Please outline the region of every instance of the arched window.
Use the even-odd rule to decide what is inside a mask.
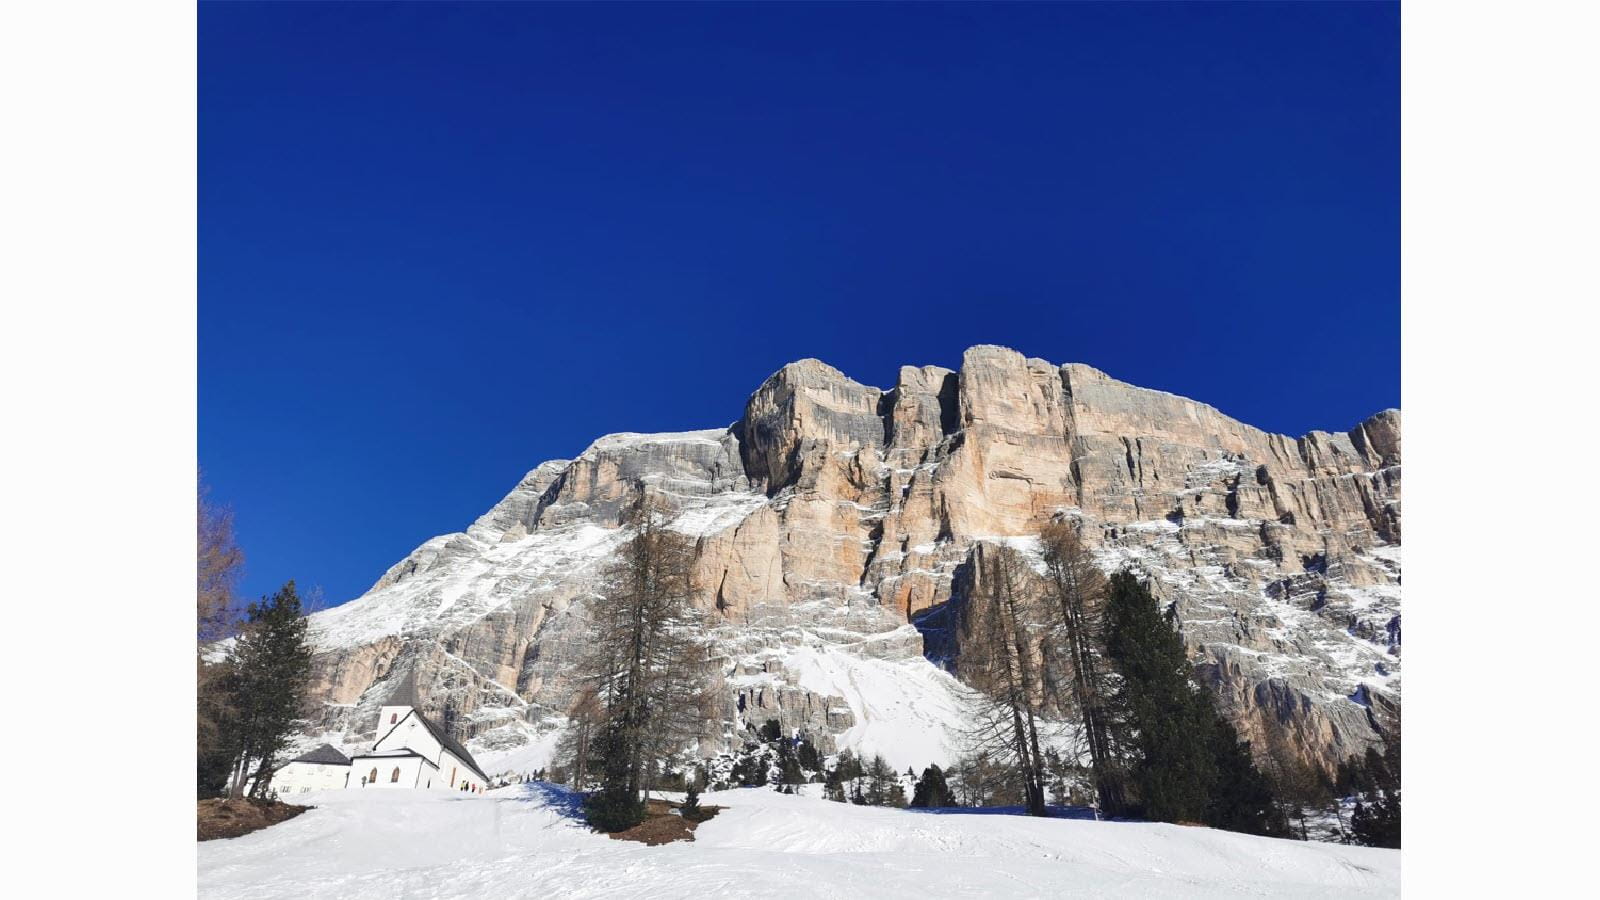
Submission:
[[[450,783],[451,785],[455,785],[456,783],[457,768],[453,766],[451,774]]]
[[[390,724],[396,723],[397,719],[397,713],[391,713]]]
[[[368,777],[368,783],[376,783],[378,775],[377,769],[374,765]]]
[[[400,767],[397,766],[393,769],[390,781],[393,783],[397,783],[400,776]]]

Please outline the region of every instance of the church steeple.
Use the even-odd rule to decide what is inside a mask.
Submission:
[[[390,695],[385,704],[387,706],[406,706],[412,708],[419,708],[420,704],[416,683],[415,665],[413,664],[407,671]]]
[[[409,712],[416,710],[420,715],[421,705],[416,683],[415,664],[412,664],[391,691],[380,710],[377,734],[380,739],[388,730],[404,719]]]

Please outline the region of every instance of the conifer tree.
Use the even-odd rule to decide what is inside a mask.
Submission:
[[[1149,819],[1172,822],[1200,822],[1204,816],[1218,774],[1209,736],[1212,717],[1205,705],[1197,701],[1197,691],[1190,681],[1190,664],[1178,635],[1142,582],[1128,571],[1111,576],[1105,615],[1107,653],[1121,677],[1119,698],[1137,757],[1132,776],[1142,814]]]
[[[1351,832],[1356,842],[1365,846],[1399,849],[1401,845],[1400,797],[1398,792],[1383,791],[1365,800],[1358,800],[1351,818]]]
[[[800,763],[794,747],[790,741],[785,739],[778,742],[778,764],[781,783],[785,785],[796,785],[805,783],[805,777],[801,769]]]
[[[230,667],[227,662],[207,659],[216,641],[229,635],[235,626],[236,588],[243,569],[243,555],[234,538],[231,513],[208,502],[206,485],[199,484],[197,512],[197,686],[196,695],[197,795],[204,797],[220,795],[230,789],[231,748],[227,747],[225,734],[234,711],[229,690]]]
[[[865,795],[866,805],[881,806],[887,803],[889,795],[889,782],[893,778],[893,774],[881,755],[875,755],[867,769],[868,779],[868,784]]]
[[[1127,803],[1122,761],[1114,740],[1114,708],[1110,701],[1109,664],[1105,658],[1102,624],[1108,584],[1093,557],[1070,522],[1053,521],[1040,532],[1047,572],[1047,592],[1058,621],[1080,734],[1094,777],[1094,788],[1100,808],[1115,816],[1125,812]]]
[[[976,673],[981,689],[973,695],[979,714],[967,736],[973,750],[1007,760],[1007,768],[1017,776],[1029,815],[1046,816],[1044,792],[1044,764],[1034,703],[1043,693],[1042,677],[1035,663],[1031,626],[1039,619],[1038,599],[1031,586],[1025,563],[1013,547],[979,545],[974,561],[977,577],[966,613],[965,629],[970,640],[963,651]]]
[[[306,640],[306,622],[293,580],[271,596],[251,605],[230,656],[227,684],[233,715],[229,718],[224,739],[234,761],[230,796],[242,798],[246,784],[253,776],[252,797],[269,797],[271,774],[304,709],[306,688],[309,681],[311,652]]]
[[[956,805],[942,769],[936,765],[929,765],[923,772],[915,786],[910,806],[914,808],[942,808]]]
[[[1252,760],[1249,743],[1240,741],[1233,726],[1219,716],[1215,716],[1211,735],[1212,747],[1218,775],[1204,819],[1207,825],[1228,830],[1268,836],[1288,836],[1288,827],[1270,782],[1256,767]]]
[[[1398,721],[1391,723],[1391,729],[1382,754],[1372,747],[1367,750],[1361,770],[1360,781],[1369,787],[1365,796],[1359,795],[1351,821],[1351,833],[1356,842],[1366,846],[1396,848],[1401,847],[1401,825],[1400,730]]]
[[[834,770],[838,773],[841,781],[850,781],[859,777],[863,774],[863,768],[858,758],[847,748],[840,751],[836,758]]]
[[[803,734],[796,742],[796,757],[801,768],[810,772],[820,772],[822,768],[821,760],[815,746]]]
[[[1147,586],[1128,571],[1111,577],[1104,622],[1107,653],[1121,679],[1115,702],[1117,723],[1128,732],[1121,741],[1135,751],[1131,783],[1144,816],[1158,821],[1197,822],[1259,834],[1281,834],[1285,829],[1269,784],[1252,763],[1248,745],[1240,743],[1235,730],[1218,715],[1210,692],[1192,683],[1190,665],[1171,611],[1163,616]]]
[[[837,766],[828,770],[825,779],[823,792],[825,799],[837,802],[845,802],[846,798],[842,780],[840,776],[840,770]]]
[[[579,790],[586,790],[593,772],[597,771],[595,752],[600,731],[605,727],[604,710],[592,685],[585,685],[579,689],[568,709],[568,726],[557,743],[556,754],[571,774],[571,785]]]
[[[686,537],[667,528],[663,517],[644,496],[625,519],[635,534],[623,547],[616,564],[608,571],[604,587],[590,609],[590,651],[582,665],[603,709],[602,725],[593,742],[602,787],[584,802],[591,826],[603,831],[621,831],[644,820],[646,776],[662,769],[696,733],[708,712],[704,647],[699,631],[700,618],[690,603],[693,548]]]

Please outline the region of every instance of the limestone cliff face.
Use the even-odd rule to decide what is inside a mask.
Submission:
[[[1216,687],[1246,737],[1281,728],[1308,756],[1326,763],[1362,751],[1373,738],[1373,709],[1399,705],[1400,414],[1385,410],[1343,433],[1313,432],[1298,439],[1262,432],[1195,401],[1126,384],[1082,364],[1056,365],[997,346],[968,349],[959,370],[905,367],[891,390],[864,386],[815,359],[785,365],[752,394],[741,417],[729,428],[676,434],[606,436],[574,460],[543,463],[465,532],[432,539],[384,575],[364,597],[312,618],[324,718],[314,731],[356,742],[370,729],[386,678],[402,658],[421,661],[425,702],[488,756],[531,766],[548,747],[574,689],[572,670],[599,570],[622,539],[619,513],[643,491],[660,497],[697,544],[696,583],[720,657],[728,723],[701,740],[703,753],[769,717],[812,732],[826,749],[848,744],[901,765],[940,761],[956,751],[963,699],[955,678],[928,659],[947,656],[953,637],[939,629],[940,615],[980,545],[1004,541],[1029,552],[1042,524],[1055,515],[1076,520],[1107,570],[1131,566],[1151,578],[1158,596],[1174,603],[1199,676]]]

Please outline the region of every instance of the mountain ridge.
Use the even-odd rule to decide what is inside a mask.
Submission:
[[[483,756],[534,761],[562,720],[573,686],[570,670],[599,567],[625,536],[618,528],[620,512],[642,492],[655,495],[673,512],[673,527],[695,537],[697,602],[711,616],[727,707],[723,726],[701,736],[703,754],[736,741],[741,728],[772,718],[817,734],[823,748],[889,749],[912,765],[946,761],[961,711],[913,622],[961,591],[957,571],[983,542],[1028,540],[1052,515],[1074,520],[1107,569],[1132,566],[1152,578],[1158,597],[1174,603],[1197,671],[1247,738],[1275,731],[1323,766],[1361,751],[1377,737],[1377,719],[1399,709],[1400,412],[1381,410],[1345,432],[1312,431],[1298,438],[1269,434],[1186,397],[1127,384],[1085,364],[1054,365],[992,344],[966,350],[960,369],[905,366],[890,390],[860,384],[818,359],[782,366],[749,395],[742,415],[726,428],[650,435],[625,432],[601,436],[573,459],[542,462],[464,531],[433,537],[386,571],[362,597],[312,617],[319,715],[305,739],[347,745],[361,741],[385,681],[401,661],[415,660],[429,685],[426,702]],[[894,705],[920,705],[940,712],[930,719]]]

